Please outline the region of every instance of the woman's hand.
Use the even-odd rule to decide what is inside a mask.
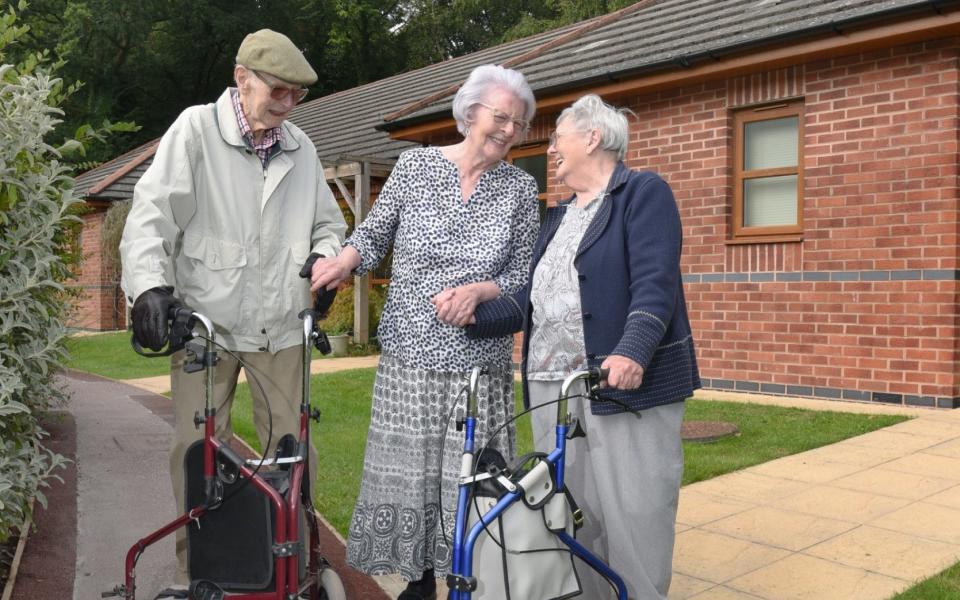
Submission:
[[[314,292],[323,287],[327,289],[333,289],[351,277],[353,271],[360,263],[360,254],[351,246],[345,246],[340,255],[334,258],[318,258],[313,265],[311,275],[311,291]]]
[[[605,359],[601,365],[601,369],[608,369],[609,371],[606,381],[608,386],[613,388],[626,390],[639,388],[642,383],[644,371],[643,367],[636,362],[626,357],[619,355],[610,355]]]
[[[499,295],[499,288],[495,283],[488,281],[445,289],[430,299],[436,309],[437,317],[441,322],[458,327],[462,327],[475,322],[474,311],[479,303],[495,298]]]

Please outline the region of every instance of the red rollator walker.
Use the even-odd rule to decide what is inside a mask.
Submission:
[[[171,333],[168,348],[162,353],[147,354],[134,342],[134,349],[146,356],[167,356],[181,347],[187,349],[183,368],[188,372],[205,371],[205,409],[194,417],[196,425],[204,428],[204,437],[189,448],[185,459],[186,513],[133,544],[126,555],[124,583],[105,593],[101,597],[119,596],[125,600],[136,600],[136,563],[148,547],[183,527],[187,527],[188,567],[191,581],[188,597],[194,600],[295,600],[346,600],[342,581],[319,553],[319,524],[310,502],[308,468],[310,419],[319,421],[319,411],[310,407],[310,364],[312,347],[329,352],[327,336],[315,326],[320,313],[313,309],[303,310],[303,387],[298,436],[288,435],[279,440],[274,458],[245,460],[215,436],[216,409],[213,404],[214,372],[218,361],[213,323],[205,316],[180,306],[170,311]]]

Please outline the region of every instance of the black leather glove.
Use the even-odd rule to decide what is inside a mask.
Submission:
[[[310,278],[312,274],[312,268],[314,264],[319,258],[323,258],[323,255],[316,253],[311,253],[300,270],[299,275],[302,278]]]
[[[327,312],[332,304],[336,294],[336,289],[328,290],[323,288],[316,291],[314,299],[314,309],[318,314],[320,319],[325,318]],[[299,273],[300,278],[310,278],[312,274],[312,268],[315,262],[320,258],[324,258],[323,254],[311,253],[305,262]]]
[[[143,347],[148,348],[156,352],[161,350],[166,344],[170,336],[169,321],[170,308],[181,306],[180,302],[173,296],[173,288],[168,286],[152,288],[142,293],[134,303],[131,314],[131,322],[135,339]]]

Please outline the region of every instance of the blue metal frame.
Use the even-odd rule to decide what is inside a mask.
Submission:
[[[468,393],[463,460],[461,467],[451,569],[451,577],[467,582],[473,578],[473,554],[475,545],[481,533],[507,509],[521,498],[522,489],[505,493],[493,507],[466,533],[469,503],[473,481],[476,421],[476,388],[479,377],[479,369],[475,368],[472,374]],[[571,420],[566,411],[566,391],[571,383],[577,380],[597,376],[593,371],[577,371],[565,380],[557,410],[556,447],[544,460],[554,465],[556,477],[556,492],[561,494],[564,489],[564,476],[567,435]],[[617,588],[618,600],[628,600],[626,588],[622,578],[607,564],[565,532],[561,531],[556,534],[563,543],[568,546],[574,555],[580,558],[609,581]],[[473,591],[457,589],[450,584],[449,600],[471,600]]]

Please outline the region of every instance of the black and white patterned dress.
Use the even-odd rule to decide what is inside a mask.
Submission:
[[[456,431],[450,415],[465,404],[464,384],[472,367],[487,366],[491,375],[481,378],[477,443],[480,449],[490,433],[513,417],[512,337],[468,340],[463,329],[439,322],[431,298],[446,288],[493,280],[504,294],[513,293],[526,283],[533,245],[538,231],[537,184],[531,176],[504,161],[482,174],[468,202],[462,200],[458,168],[436,147],[412,149],[402,154],[369,215],[346,242],[362,256],[358,273],[365,273],[381,261],[392,241],[394,245],[391,282],[378,331],[382,354],[376,377],[361,488],[349,531],[347,557],[349,565],[368,574],[398,573],[407,580],[419,579],[425,569],[434,568],[439,577],[449,569],[456,490],[464,434]],[[514,452],[515,428],[510,424],[489,443],[510,459]]]

